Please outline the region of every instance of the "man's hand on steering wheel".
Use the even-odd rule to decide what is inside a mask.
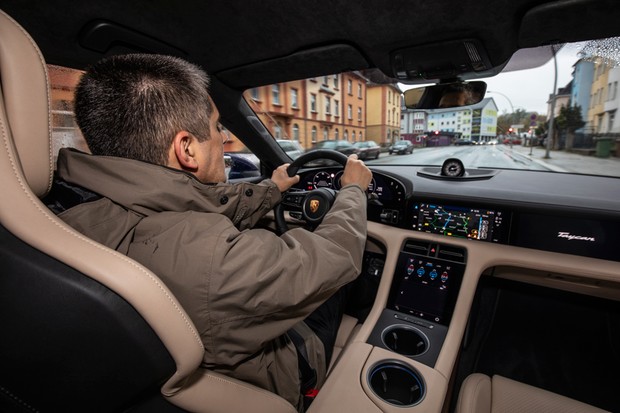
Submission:
[[[280,192],[282,193],[286,191],[291,187],[299,182],[300,178],[298,175],[289,176],[287,170],[290,164],[286,163],[286,164],[281,165],[273,171],[271,179],[277,186]]]
[[[343,187],[350,184],[358,184],[365,191],[368,187],[372,178],[372,173],[368,167],[362,161],[358,159],[357,155],[353,154],[348,157],[341,180],[341,186]]]
[[[294,191],[283,194],[282,201],[274,209],[276,227],[279,233],[285,233],[288,229],[284,215],[284,210],[300,212],[303,219],[312,227],[317,226],[328,212],[336,197],[336,191],[329,188],[319,188],[311,191]],[[372,173],[363,162],[357,159],[357,155],[351,155],[347,157],[341,153],[329,150],[318,150],[308,152],[295,160],[287,169],[288,176],[297,178],[287,187],[289,188],[300,179],[296,174],[300,167],[306,163],[318,159],[331,159],[345,167],[340,181],[342,187],[352,184],[357,184],[363,189],[368,188],[372,178]],[[274,171],[273,175],[283,183],[283,187],[291,182],[281,176],[281,172],[286,169],[286,165],[282,165]],[[272,178],[281,189],[279,184]]]

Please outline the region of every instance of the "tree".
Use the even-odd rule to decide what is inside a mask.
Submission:
[[[567,150],[572,148],[574,140],[574,132],[585,125],[581,115],[581,108],[578,104],[574,106],[561,106],[559,114],[555,119],[556,132],[562,131],[566,132],[566,148]],[[556,147],[557,145],[557,139],[556,141]]]
[[[542,117],[543,119],[545,115],[539,115],[535,112],[530,112],[525,110],[521,108],[517,108],[514,112],[508,113],[504,113],[498,117],[497,122],[497,126],[499,131],[504,134],[508,133],[508,129],[513,125],[524,125],[520,132],[527,132],[531,124],[533,118],[532,115],[536,115],[535,119],[540,122]]]

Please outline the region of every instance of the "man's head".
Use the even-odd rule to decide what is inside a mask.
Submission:
[[[476,103],[474,100],[471,89],[469,87],[462,85],[451,85],[450,87],[445,89],[442,94],[439,104],[439,108],[443,108],[458,107],[473,104],[471,103]]]
[[[225,180],[221,136],[219,130],[219,114],[208,94],[209,76],[198,67],[181,59],[168,56],[144,54],[131,54],[110,57],[95,64],[84,74],[76,90],[75,107],[76,120],[92,153],[98,155],[121,157],[174,167],[192,172],[200,179],[215,182]],[[209,166],[210,171],[205,171],[207,161],[216,163]]]

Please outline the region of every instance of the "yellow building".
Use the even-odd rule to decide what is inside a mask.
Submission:
[[[605,119],[605,101],[607,100],[606,89],[608,81],[609,67],[607,64],[600,62],[596,62],[594,70],[594,77],[591,90],[589,110],[588,111],[588,124],[592,126],[593,131],[596,133],[602,131]]]
[[[400,139],[401,103],[401,90],[394,84],[387,85],[381,84],[367,84],[367,90],[366,107],[367,113],[366,122],[367,140],[373,140],[382,146],[387,146]]]

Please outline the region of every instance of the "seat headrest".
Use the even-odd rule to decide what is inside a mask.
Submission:
[[[17,22],[0,10],[0,109],[3,113],[0,117],[3,123],[1,133],[8,135],[7,141],[13,144],[18,157],[16,168],[20,168],[30,188],[37,196],[42,197],[48,192],[51,185],[53,166],[51,143],[50,92],[46,65],[43,56],[34,41]]]

